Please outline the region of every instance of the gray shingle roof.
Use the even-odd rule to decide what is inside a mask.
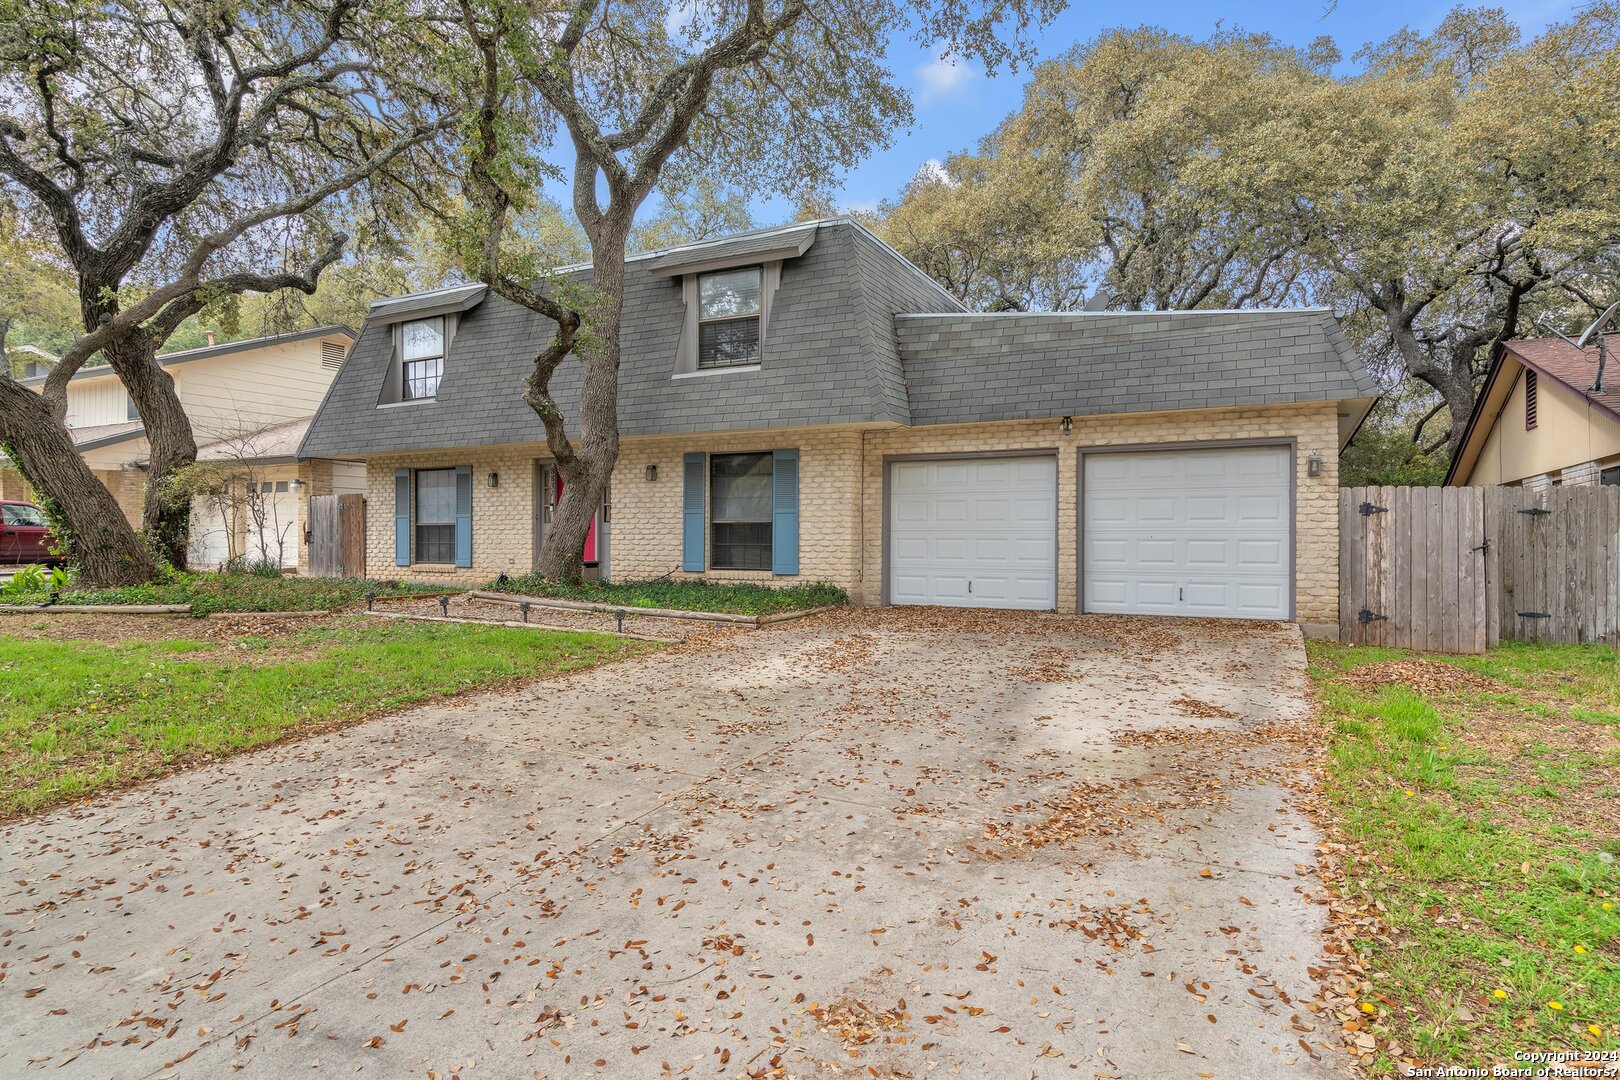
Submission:
[[[671,251],[631,258],[627,268],[619,396],[621,433],[627,436],[795,427],[861,422],[927,424],[1225,405],[1374,397],[1377,390],[1326,310],[1233,313],[969,315],[948,293],[855,222],[837,219],[815,224],[814,243],[784,264],[758,369],[673,379],[683,308],[680,281],[650,268]],[[543,427],[521,397],[535,354],[551,336],[550,322],[493,294],[461,315],[436,400],[378,408],[392,355],[391,333],[383,320],[369,320],[318,411],[299,452],[301,457],[342,457],[399,451],[543,441]],[[553,394],[570,418],[577,414],[581,366],[569,360],[553,376]],[[772,251],[798,230],[771,230],[740,239]]]
[[[912,423],[922,425],[1377,397],[1379,390],[1365,367],[1353,353],[1329,309],[1021,314],[907,314],[894,320],[908,386]]]
[[[898,310],[960,308],[953,298],[863,229],[847,221],[821,222],[814,243],[801,257],[785,262],[758,369],[674,380],[677,341],[684,315],[680,279],[654,275],[643,258],[632,259],[627,270],[619,396],[621,431],[625,436],[790,427],[869,421],[907,421],[904,378],[890,320]],[[368,321],[316,416],[299,454],[304,457],[341,457],[408,449],[447,448],[544,440],[543,426],[521,397],[536,352],[551,335],[550,321],[491,294],[461,316],[436,400],[377,408],[392,349],[391,334],[382,323]],[[552,392],[568,416],[576,416],[581,368],[570,360],[553,377]]]

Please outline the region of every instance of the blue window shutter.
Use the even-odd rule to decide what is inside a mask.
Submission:
[[[411,560],[411,533],[412,511],[411,471],[407,469],[396,469],[394,474],[395,504],[395,565],[408,566]]]
[[[705,540],[706,475],[706,455],[702,453],[687,453],[683,459],[683,542],[682,571],[702,573],[706,567]]]
[[[456,467],[455,551],[454,555],[456,567],[472,567],[472,470],[470,464]]]
[[[773,466],[772,573],[779,575],[797,575],[799,571],[799,451],[795,449],[773,451]]]

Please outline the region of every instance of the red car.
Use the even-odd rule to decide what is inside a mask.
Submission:
[[[10,565],[56,563],[61,560],[52,552],[53,540],[49,523],[44,511],[35,505],[23,502],[0,501],[0,565]]]

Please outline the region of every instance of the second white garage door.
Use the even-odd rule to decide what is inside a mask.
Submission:
[[[1083,610],[1094,612],[1274,619],[1291,618],[1291,453],[1288,447],[1267,446],[1086,454],[1083,461]]]
[[[1056,461],[1050,457],[1008,457],[894,462],[891,467],[889,521],[889,598],[891,603],[1048,610],[1056,607]]]

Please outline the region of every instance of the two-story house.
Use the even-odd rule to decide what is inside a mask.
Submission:
[[[207,346],[164,354],[159,360],[172,378],[199,445],[199,460],[239,469],[261,487],[262,514],[243,514],[240,500],[224,510],[201,499],[194,506],[191,560],[198,567],[221,566],[232,553],[255,557],[266,551],[290,568],[304,564],[303,509],[310,494],[360,489],[363,466],[326,460],[298,463],[295,452],[307,425],[342,366],[355,334],[343,326],[329,327]],[[144,426],[124,386],[108,366],[92,366],[77,371],[67,385],[68,423],[76,446],[95,475],[109,488],[132,523],[139,524],[149,451]],[[27,498],[26,487],[14,469],[0,469],[0,498]],[[44,373],[22,381],[37,389],[45,383]]]
[[[855,221],[840,217],[632,256],[626,278],[618,405],[622,451],[583,557],[594,572],[619,580],[695,576],[773,584],[828,581],[868,604],[922,604],[1296,620],[1324,633],[1337,634],[1338,453],[1373,404],[1378,390],[1328,310],[975,314]],[[537,347],[551,335],[548,321],[475,285],[377,302],[300,448],[300,456],[366,462],[368,566],[418,580],[474,581],[531,570],[550,523],[559,488],[540,422],[521,396]],[[582,365],[564,363],[551,387],[567,415],[577,416]]]

